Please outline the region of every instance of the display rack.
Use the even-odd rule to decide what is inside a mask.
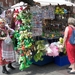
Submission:
[[[73,11],[73,7],[71,6],[67,6],[65,5],[59,6],[60,5],[56,6],[55,7],[56,10],[56,7],[60,7],[61,9],[64,8],[66,10],[63,12],[66,12],[65,14],[57,13],[55,13],[55,18],[53,19],[44,19],[42,20],[43,24],[43,37],[48,38],[46,37],[51,38],[53,38],[63,36],[64,30],[67,25],[68,16],[69,17],[73,17],[74,16]],[[67,12],[66,11],[67,9]]]

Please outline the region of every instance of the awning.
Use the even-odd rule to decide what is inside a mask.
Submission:
[[[10,7],[12,8],[19,7],[19,6],[23,6],[24,4],[24,6],[28,4],[25,4],[27,3],[21,2],[16,4]]]
[[[68,1],[62,0],[35,0],[33,1],[38,2],[42,5],[40,6],[51,5],[49,4],[54,5],[59,5],[57,4],[61,5],[74,6],[75,6],[75,4]]]

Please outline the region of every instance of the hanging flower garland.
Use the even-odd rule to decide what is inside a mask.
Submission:
[[[15,19],[16,29],[14,34],[14,38],[16,38],[17,42],[17,46],[16,44],[15,49],[19,54],[20,55],[19,60],[20,67],[19,68],[20,70],[24,70],[26,68],[31,67],[29,66],[33,63],[30,61],[32,57],[32,48],[33,42],[31,30],[32,25],[31,24],[31,12],[30,14],[29,10],[23,10],[21,11],[15,16],[16,20]]]

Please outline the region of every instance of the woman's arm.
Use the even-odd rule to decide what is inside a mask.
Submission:
[[[65,45],[65,43],[67,39],[69,28],[67,27],[66,26],[65,30],[63,42],[63,48]]]
[[[6,23],[5,25],[12,34],[15,32],[14,29],[10,28],[8,24]]]
[[[6,37],[0,37],[0,40],[5,40]]]

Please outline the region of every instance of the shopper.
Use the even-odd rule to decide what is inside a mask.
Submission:
[[[69,67],[67,67],[71,70],[67,72],[69,73],[72,74],[75,74],[75,45],[70,44],[69,40],[71,36],[72,32],[72,28],[74,28],[75,30],[75,19],[71,17],[69,17],[68,20],[68,25],[65,29],[64,37],[63,46],[64,47],[65,45],[66,49],[68,58],[71,65]]]
[[[11,33],[11,36],[14,31],[14,30],[9,27],[4,17],[0,16],[0,64],[2,67],[2,73],[9,74],[11,72],[7,71],[6,66],[8,63],[8,68],[12,69],[16,69],[12,66],[12,62],[16,61],[15,60],[15,53],[13,49],[13,45],[11,41],[10,45],[6,44],[4,40],[5,40],[8,34],[9,34],[9,37]]]

